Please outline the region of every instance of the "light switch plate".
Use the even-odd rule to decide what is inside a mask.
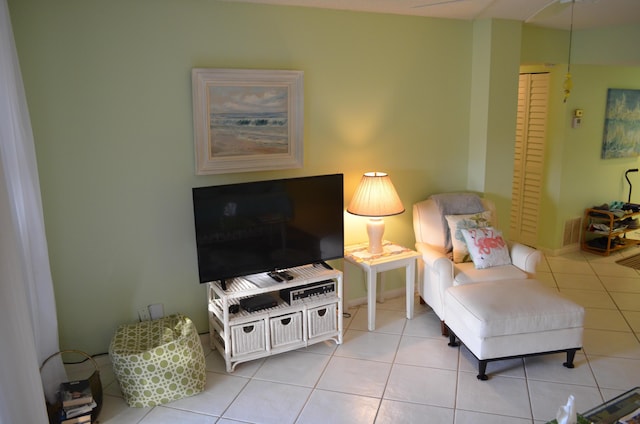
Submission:
[[[148,307],[143,307],[138,310],[138,315],[139,321],[147,321],[151,319],[150,314]]]

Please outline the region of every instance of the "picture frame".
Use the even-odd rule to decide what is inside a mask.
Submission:
[[[303,163],[303,71],[287,70],[258,70],[236,69],[193,68],[192,75],[196,175],[301,168]]]
[[[607,94],[604,128],[601,156],[602,159],[636,157],[640,155],[640,90],[636,89],[617,89],[609,88]]]

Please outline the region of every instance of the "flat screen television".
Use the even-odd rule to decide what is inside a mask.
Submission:
[[[192,188],[199,282],[224,281],[238,276],[283,270],[307,264],[325,264],[327,260],[342,258],[344,250],[344,235],[343,174],[325,175]]]

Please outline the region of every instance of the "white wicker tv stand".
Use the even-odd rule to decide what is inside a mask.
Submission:
[[[286,270],[295,278],[289,281],[277,283],[264,273],[235,278],[226,282],[227,289],[223,290],[219,281],[208,283],[208,301],[210,340],[211,347],[218,350],[225,360],[227,372],[233,372],[237,364],[256,359],[304,347],[326,340],[333,340],[338,344],[342,344],[343,314],[343,283],[342,272],[317,265],[307,265]],[[279,298],[279,290],[297,287],[325,280],[332,280],[336,283],[334,292],[303,298],[290,304]],[[253,312],[248,312],[239,307],[240,299],[270,293],[279,300],[277,306]],[[239,308],[238,312],[229,312],[231,308]]]

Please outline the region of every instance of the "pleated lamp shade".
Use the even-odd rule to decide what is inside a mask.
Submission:
[[[404,207],[387,173],[378,172],[367,172],[363,176],[347,209],[348,212],[355,215],[373,217],[382,217],[400,214],[405,211]]]
[[[382,253],[382,236],[384,232],[384,223],[382,217],[400,214],[406,211],[388,175],[382,172],[367,172],[363,176],[346,211],[355,215],[370,217],[367,227],[367,231],[369,236],[369,247],[368,251],[371,253]]]

